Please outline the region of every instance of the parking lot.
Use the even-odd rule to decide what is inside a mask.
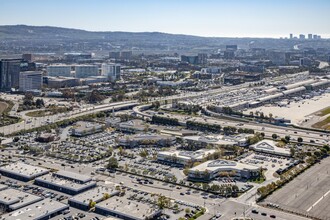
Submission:
[[[247,156],[241,159],[240,158],[240,162],[261,167],[264,169],[268,169],[264,172],[264,174],[267,180],[271,180],[275,178],[274,177],[273,174],[279,169],[283,169],[287,167],[292,163],[294,162],[294,160],[286,157],[279,156],[266,154],[260,153],[252,153]]]
[[[273,204],[278,205],[280,209],[291,211],[311,216],[322,219],[330,219],[330,177],[329,172],[330,162],[330,158],[325,158],[327,159],[323,159],[321,163],[315,165],[299,176],[279,190],[278,190],[266,199],[265,204]]]

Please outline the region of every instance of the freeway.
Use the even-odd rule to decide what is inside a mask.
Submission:
[[[92,107],[87,107],[71,111],[66,113],[62,113],[54,115],[41,117],[29,117],[24,114],[26,113],[20,113],[24,120],[18,123],[6,126],[0,127],[0,133],[7,135],[23,130],[28,129],[39,127],[48,124],[55,123],[55,122],[80,116],[91,114],[103,111],[116,110],[124,109],[126,108],[130,108],[139,104],[134,100],[130,101],[124,102],[119,102],[107,104],[96,105]]]
[[[303,140],[303,143],[308,144],[314,145],[321,146],[325,144],[329,144],[329,134],[321,132],[313,131],[307,131],[303,129],[295,128],[291,127],[279,126],[263,123],[252,122],[246,122],[242,123],[226,119],[220,119],[212,117],[204,116],[189,116],[180,114],[166,113],[162,117],[169,117],[178,119],[180,123],[184,124],[187,120],[216,125],[219,125],[223,127],[228,126],[232,126],[238,128],[245,128],[252,129],[256,132],[263,132],[267,138],[271,138],[274,133],[281,137],[285,137],[288,134],[291,138],[291,142],[296,142],[300,136]],[[133,108],[134,113],[145,118],[151,118],[153,114],[157,114],[157,112],[150,113],[150,109],[148,112],[144,112],[147,108],[147,105],[137,106]]]

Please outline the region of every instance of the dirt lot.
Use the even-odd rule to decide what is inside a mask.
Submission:
[[[0,102],[0,114],[1,114],[5,111],[8,106],[8,104],[4,102]]]

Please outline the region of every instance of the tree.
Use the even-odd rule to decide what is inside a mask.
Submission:
[[[183,171],[183,172],[187,177],[189,173],[189,168],[185,168]]]
[[[157,204],[159,208],[159,209],[163,209],[167,207],[170,207],[170,203],[171,205],[170,199],[162,195],[161,195],[158,197]]]
[[[186,214],[188,214],[192,211],[188,208],[186,208],[185,211]]]
[[[118,162],[116,158],[114,157],[110,157],[108,162],[107,167],[109,169],[114,169],[118,168]]]
[[[73,99],[74,97],[74,92],[70,89],[66,89],[62,91],[62,94],[63,98],[68,99]]]
[[[27,105],[29,106],[34,105],[34,97],[32,93],[30,92],[26,92],[28,93],[25,93],[23,100],[23,105]]]
[[[285,137],[286,143],[289,143],[291,138],[289,135],[286,135]]]
[[[146,158],[148,155],[148,151],[145,149],[144,149],[140,151],[139,155],[144,158]]]
[[[96,103],[101,101],[106,98],[104,97],[106,96],[101,95],[99,91],[97,90],[93,90],[90,95],[89,94],[88,101],[91,103]]]
[[[272,138],[275,139],[277,139],[278,135],[276,134],[272,134]]]
[[[39,108],[46,106],[45,105],[45,104],[43,99],[36,99],[36,107]]]
[[[299,137],[298,136],[297,140],[300,144],[301,143],[303,142],[303,138]]]

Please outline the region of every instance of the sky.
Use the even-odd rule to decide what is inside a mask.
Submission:
[[[291,32],[296,36],[300,34],[318,34],[324,37],[330,38],[330,0],[0,0],[0,25],[9,25],[22,24],[38,26],[52,26],[73,28],[94,31],[98,31],[161,32],[216,37],[288,37]]]

